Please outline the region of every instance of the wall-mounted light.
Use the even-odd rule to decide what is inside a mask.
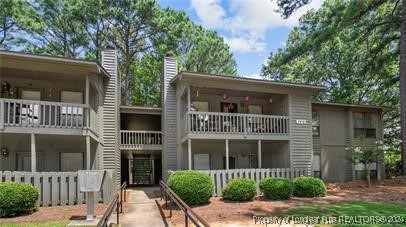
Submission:
[[[3,158],[4,157],[8,157],[9,156],[9,152],[8,152],[7,148],[3,147],[1,150]]]

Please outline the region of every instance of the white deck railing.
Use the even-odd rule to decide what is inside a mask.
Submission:
[[[184,117],[184,125],[185,133],[193,133],[202,134],[206,133],[213,134],[230,134],[253,135],[278,135],[280,136],[289,135],[289,117],[287,116],[264,115],[231,113],[209,112],[199,112],[187,112]]]
[[[150,131],[130,130],[121,130],[121,148],[124,148],[135,149],[144,147],[146,145],[162,145],[162,135],[161,131]]]
[[[31,127],[54,128],[81,129],[88,127],[88,112],[89,108],[88,105],[80,104],[53,102],[29,100],[17,99],[0,99],[0,129],[8,126],[17,127]]]
[[[31,184],[39,190],[39,196],[38,205],[45,207],[49,206],[82,204],[85,203],[85,193],[80,192],[78,181],[78,172],[31,172],[9,171],[0,171],[0,182],[25,182]],[[108,203],[115,191],[115,172],[111,170],[106,170],[106,172],[103,183],[102,191],[95,194],[98,202]]]
[[[290,168],[263,168],[261,169],[241,169],[219,170],[209,170],[201,171],[207,173],[211,177],[215,187],[214,194],[216,196],[221,196],[222,189],[227,183],[230,179],[239,178],[246,178],[251,179],[255,181],[257,186],[257,194],[261,193],[259,192],[259,182],[263,179],[269,177],[282,177],[292,179],[296,177],[303,176],[308,176],[308,169]]]

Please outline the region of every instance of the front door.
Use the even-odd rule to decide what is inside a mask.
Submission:
[[[151,160],[149,157],[134,157],[133,162],[133,183],[136,184],[151,184],[152,171],[152,167]]]
[[[229,156],[229,169],[235,169],[236,167],[236,158],[231,156]],[[226,158],[224,155],[223,160],[223,169],[226,169]]]

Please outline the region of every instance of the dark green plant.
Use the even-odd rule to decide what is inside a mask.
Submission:
[[[237,201],[248,201],[253,199],[256,194],[256,188],[255,181],[250,179],[242,178],[234,178],[236,179],[231,179],[227,184],[222,190],[222,194],[224,199],[228,200]]]
[[[0,182],[0,217],[10,217],[22,215],[27,214],[34,212],[37,208],[37,202],[39,197],[39,193],[37,189],[30,184],[21,182]]]
[[[302,177],[298,177],[293,180],[294,186],[294,195],[300,197],[322,197],[326,195],[326,187],[324,183],[321,179],[310,177],[300,176]]]
[[[402,163],[401,159],[401,155],[400,151],[396,150],[387,150],[389,151],[385,151],[384,159],[384,163],[386,175],[388,177],[393,177],[401,175],[402,166],[401,163]]]
[[[202,172],[189,170],[184,171],[177,171],[170,175],[168,180],[168,184],[171,189],[185,202],[189,205],[195,205],[204,204],[208,203],[214,192],[214,186],[210,176]]]
[[[284,178],[266,178],[262,180],[261,180],[259,185],[260,189],[268,199],[277,200],[281,199],[282,200],[289,199],[292,195],[294,188],[293,182],[291,180]]]

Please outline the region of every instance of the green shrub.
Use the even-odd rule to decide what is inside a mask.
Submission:
[[[281,178],[277,177],[279,178],[266,178],[260,181],[260,189],[268,199],[278,200],[280,199],[284,200],[290,198],[293,192],[294,188],[293,182],[290,180],[285,178]]]
[[[321,179],[311,177],[307,177],[303,176],[302,177],[298,177],[293,180],[294,184],[294,195],[300,197],[322,197],[326,195],[326,187],[324,183]]]
[[[37,208],[36,204],[38,200],[39,196],[38,190],[30,184],[21,182],[0,182],[0,217],[11,217],[20,215],[27,214],[34,212]]]
[[[231,179],[227,184],[222,190],[222,194],[224,199],[235,201],[248,201],[253,199],[256,194],[256,188],[255,181],[250,179],[240,178],[234,178],[236,179]]]
[[[171,189],[184,201],[189,205],[195,205],[204,204],[208,203],[213,194],[214,190],[214,186],[211,179],[209,175],[198,171],[187,170],[185,171],[177,171],[170,175],[168,180],[168,184]]]

